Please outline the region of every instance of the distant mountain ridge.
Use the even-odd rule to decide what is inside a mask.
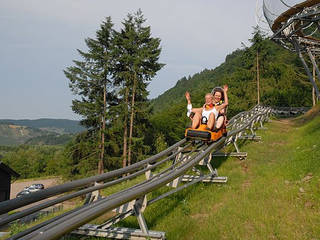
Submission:
[[[10,124],[35,128],[46,130],[51,132],[55,132],[60,134],[67,133],[78,133],[85,130],[85,128],[81,126],[79,121],[66,119],[57,119],[45,118],[42,118],[33,120],[25,119],[18,120],[8,119],[0,119],[0,124]]]
[[[32,120],[24,119],[20,120],[6,119],[0,119],[0,145],[9,145],[30,144],[34,145],[43,144],[49,145],[64,144],[71,139],[74,134],[84,131],[85,129],[84,127],[80,126],[79,121],[74,120],[62,119],[57,119],[44,118],[40,119]]]

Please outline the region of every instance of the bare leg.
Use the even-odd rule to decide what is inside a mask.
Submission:
[[[212,113],[210,113],[209,118],[207,125],[208,128],[211,129],[212,129],[215,123],[215,115]]]
[[[201,120],[201,114],[197,112],[196,112],[192,120],[192,129],[196,129],[199,125]]]
[[[224,116],[219,116],[217,119],[216,125],[216,129],[220,129],[222,126],[224,122]]]

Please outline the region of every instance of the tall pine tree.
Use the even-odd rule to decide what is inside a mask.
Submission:
[[[123,152],[123,166],[130,165],[132,161],[132,152],[134,146],[138,146],[141,155],[143,151],[143,128],[148,124],[146,120],[150,112],[147,99],[148,94],[147,87],[151,80],[164,65],[158,62],[161,51],[159,38],[155,38],[151,36],[151,30],[150,26],[143,26],[146,20],[143,15],[140,9],[134,14],[129,14],[123,23],[123,28],[115,36],[116,62],[115,81],[121,88],[120,93],[122,97],[124,105],[123,114],[124,127]]]
[[[108,110],[107,106],[114,100],[114,93],[111,80],[112,72],[112,52],[113,46],[112,42],[114,32],[112,28],[113,26],[110,16],[100,25],[100,29],[96,33],[96,38],[87,38],[85,42],[88,48],[88,52],[85,52],[78,49],[78,52],[82,58],[82,61],[74,60],[74,66],[68,67],[64,72],[66,76],[70,81],[69,86],[74,94],[80,96],[80,99],[76,99],[72,101],[72,110],[83,117],[81,124],[85,126],[99,138],[97,146],[100,150],[99,152],[98,171],[99,174],[103,173],[104,165],[103,163],[104,155],[106,124],[106,118]]]

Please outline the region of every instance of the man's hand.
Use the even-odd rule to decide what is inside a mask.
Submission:
[[[186,90],[185,96],[188,102],[191,101],[190,93],[187,91]]]

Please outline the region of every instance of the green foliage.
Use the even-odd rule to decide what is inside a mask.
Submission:
[[[26,141],[25,144],[30,145],[64,145],[70,141],[71,141],[72,137],[74,136],[70,134],[56,135],[58,134],[47,134],[49,135],[45,135],[31,138]]]
[[[113,32],[112,27],[113,25],[109,16],[101,25],[99,30],[97,30],[95,39],[87,38],[85,42],[88,48],[88,52],[85,52],[78,49],[78,52],[84,61],[75,60],[73,61],[75,65],[67,68],[64,72],[66,76],[70,81],[69,86],[73,93],[80,96],[81,98],[72,101],[72,110],[83,117],[80,124],[88,128],[97,131],[101,129],[101,117],[107,115],[103,106],[104,104],[104,94],[110,100],[114,97],[112,91],[108,91],[107,94],[105,89],[110,86],[111,64],[112,36]]]
[[[265,38],[256,27],[251,40],[252,46],[237,50],[226,56],[225,62],[214,69],[210,70],[206,69],[188,78],[184,77],[178,81],[176,85],[155,99],[151,101],[155,113],[152,117],[151,121],[156,130],[164,134],[167,142],[171,144],[183,137],[184,131],[184,127],[188,124],[189,120],[186,116],[186,101],[184,95],[186,91],[190,91],[192,98],[192,103],[194,107],[202,107],[204,100],[204,95],[212,90],[216,86],[229,85],[229,89],[228,94],[229,98],[228,115],[229,118],[238,113],[249,109],[257,104],[256,62],[257,51],[259,51],[260,73],[260,100],[262,104],[273,106],[311,106],[312,102],[311,93],[312,88],[296,54],[284,49],[273,42]]]
[[[20,178],[31,178],[43,176],[54,175],[61,175],[63,168],[61,167],[61,163],[65,162],[66,158],[65,159],[63,147],[53,146],[39,146],[21,145],[16,147],[6,148],[1,147],[1,152],[2,156],[1,160],[13,169],[20,174]]]
[[[161,133],[159,133],[156,137],[155,144],[156,152],[160,152],[164,150],[168,147],[167,143],[166,143],[164,135]]]
[[[97,135],[92,131],[87,131],[77,135],[66,147],[64,151],[64,154],[66,157],[65,161],[62,164],[63,171],[63,176],[68,179],[76,178],[92,175],[94,175],[94,172],[97,168],[98,159],[99,153],[97,149]]]
[[[145,20],[140,9],[134,14],[128,14],[127,18],[123,21],[123,27],[120,31],[115,33],[115,39],[114,37],[115,47],[114,51],[116,61],[114,75],[114,84],[119,87],[119,93],[121,100],[121,105],[115,108],[117,112],[116,117],[121,118],[124,123],[125,132],[129,132],[128,145],[128,164],[135,162],[143,158],[150,151],[150,147],[146,143],[145,134],[148,128],[150,128],[149,119],[152,110],[149,106],[147,86],[152,79],[156,74],[164,65],[158,62],[161,51],[159,38],[155,38],[151,36],[151,30],[150,26],[144,26]],[[122,152],[126,153],[125,145]],[[126,138],[125,133],[122,136]]]
[[[69,67],[63,72],[70,81],[70,87],[73,93],[78,95],[82,98],[73,100],[72,108],[74,112],[83,116],[82,125],[86,126],[88,132],[79,135],[73,143],[78,149],[77,154],[71,153],[71,162],[74,168],[68,173],[81,175],[90,173],[94,167],[96,149],[100,148],[104,155],[104,166],[109,170],[120,166],[123,154],[127,151],[122,144],[127,138],[124,133],[124,129],[130,129],[129,142],[129,151],[132,163],[145,157],[152,149],[146,144],[145,133],[150,127],[149,118],[152,110],[149,106],[147,86],[157,72],[164,65],[157,62],[161,51],[160,44],[160,39],[151,37],[151,26],[144,26],[145,20],[140,10],[134,14],[129,14],[123,22],[123,28],[118,31],[114,31],[110,16],[103,22],[97,32],[95,39],[87,38],[86,43],[89,52],[77,50],[84,61],[74,61],[75,66]],[[101,140],[101,136],[105,136],[104,144]],[[86,157],[90,155],[95,155],[94,157]],[[71,152],[68,146],[67,152]]]

